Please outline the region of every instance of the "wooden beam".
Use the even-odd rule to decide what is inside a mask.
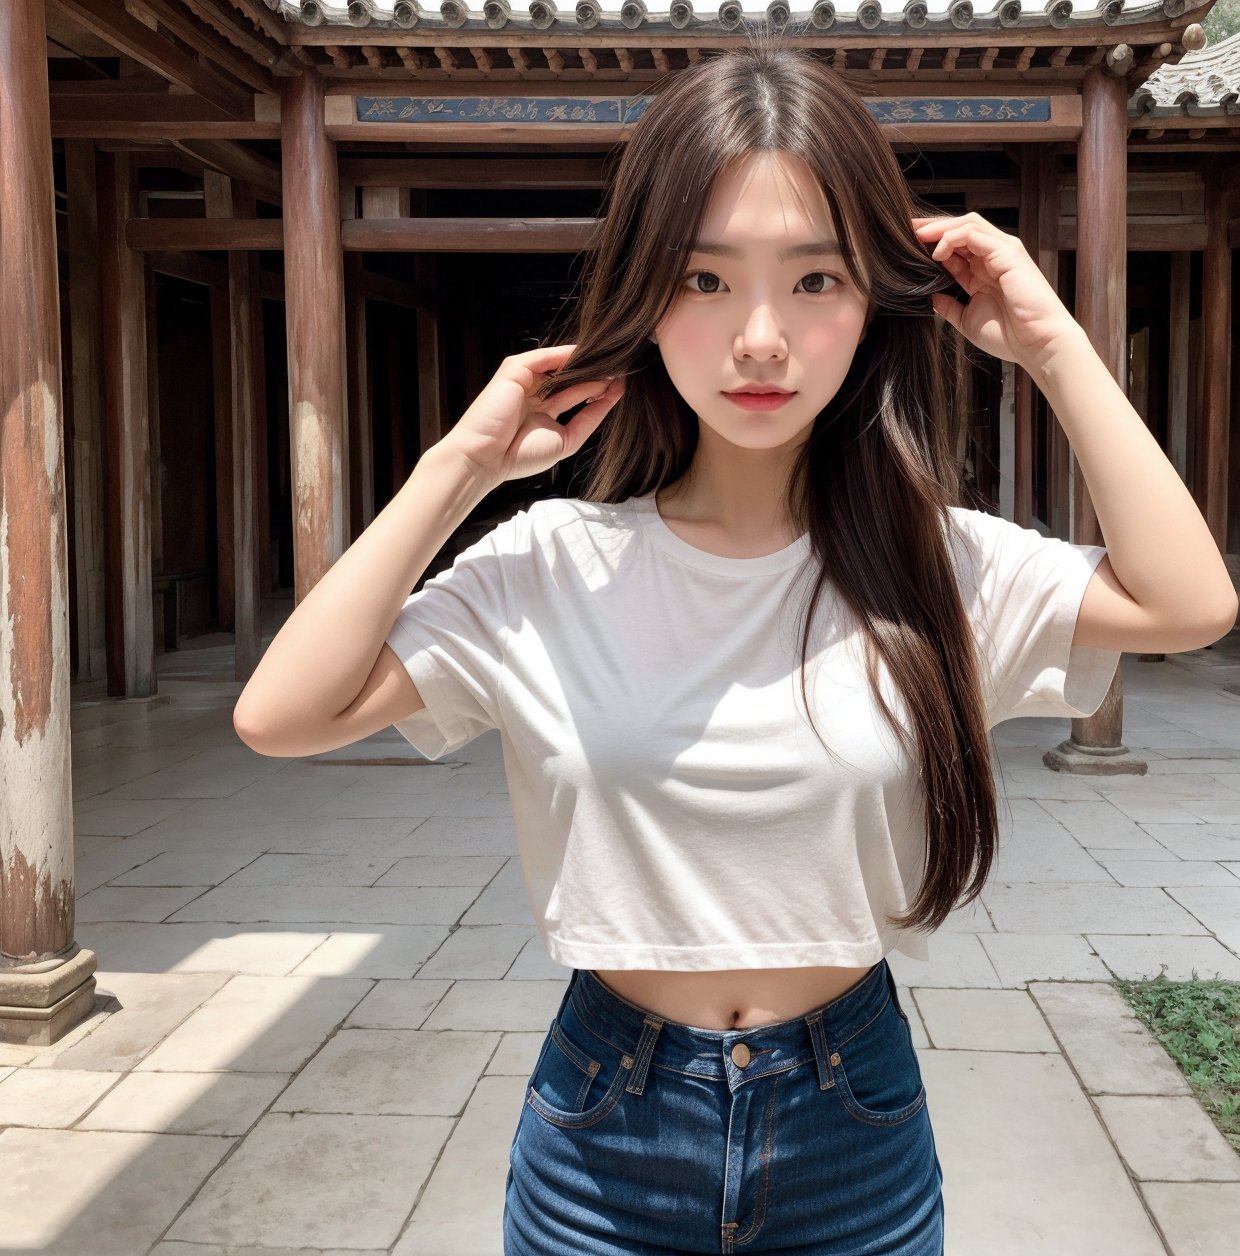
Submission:
[[[1207,229],[1204,223],[1185,222],[1149,223],[1129,220],[1127,227],[1127,253],[1154,252],[1201,251],[1206,247]],[[1079,251],[1077,218],[1062,218],[1058,225],[1059,250],[1066,252]]]
[[[343,222],[341,235],[344,249],[361,251],[575,253],[593,247],[600,228],[599,220],[588,218],[505,219],[500,218],[411,218],[363,219]]]
[[[169,129],[176,130],[182,122],[229,122],[228,114],[218,106],[196,95],[169,90],[169,85],[161,79],[157,91],[146,90],[119,95],[113,91],[54,93],[51,98],[51,118],[54,126],[64,123],[90,123],[99,127],[140,122],[171,124]]]
[[[163,77],[196,93],[234,117],[254,116],[250,93],[228,82],[212,69],[203,65],[131,15],[114,0],[47,0],[48,6],[104,40],[125,55],[133,58]]]
[[[269,93],[276,91],[275,80],[268,68],[259,64],[250,56],[237,50],[202,23],[164,0],[130,0],[131,5],[149,14],[165,29],[197,52],[199,56],[256,91]]]
[[[340,230],[344,251],[429,252],[577,253],[593,247],[602,220],[583,218],[511,219],[502,218],[401,218],[345,220]],[[138,251],[199,250],[280,250],[283,246],[283,219],[133,219],[126,226],[126,243]],[[1128,252],[1202,251],[1206,244],[1206,225],[1190,222],[1144,223],[1138,220],[1128,225]],[[1077,222],[1068,217],[1057,224],[1058,251],[1071,252],[1077,248]],[[425,294],[399,299],[378,296],[374,299],[392,299],[394,304],[420,306]]]
[[[169,141],[173,139],[234,140],[279,139],[279,123],[263,121],[237,121],[229,122],[208,120],[168,121],[137,121],[102,118],[95,120],[52,120],[52,138],[79,139],[93,139],[103,141]]]
[[[602,160],[595,157],[578,159],[550,157],[532,161],[518,158],[492,157],[482,169],[476,159],[429,156],[391,159],[350,159],[340,161],[341,180],[362,187],[390,187],[436,189],[475,188],[483,178],[488,189],[596,189],[605,185]]]
[[[129,248],[139,251],[198,250],[281,250],[284,246],[283,219],[154,219],[133,217],[125,225],[125,242]]]
[[[173,140],[175,147],[203,166],[253,189],[258,192],[263,200],[276,204],[282,204],[281,178],[279,165],[234,141],[216,140]]]
[[[214,0],[181,0],[202,22],[211,27],[256,63],[278,73],[278,67],[283,57],[288,55],[286,50],[280,48],[278,41],[274,47],[236,18],[235,13],[228,12]]]

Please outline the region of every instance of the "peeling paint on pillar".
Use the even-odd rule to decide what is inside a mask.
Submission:
[[[294,551],[297,570],[297,588],[307,591],[317,583],[344,549],[341,451],[339,434],[311,400],[295,402],[293,410]]]
[[[74,910],[71,823],[67,583],[67,556],[59,407],[52,391],[42,382],[23,391],[6,408],[0,433],[0,623],[4,626],[2,649],[7,683],[0,685],[0,900],[0,961],[43,959],[65,949],[73,940]]]
[[[44,14],[42,0],[6,0],[0,7],[0,156],[5,174],[0,183],[0,291],[4,292],[4,333],[0,340],[0,967],[51,958],[73,943],[73,857],[70,767],[66,521],[61,406],[61,357]]]

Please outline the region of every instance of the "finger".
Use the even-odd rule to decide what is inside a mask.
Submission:
[[[592,380],[580,381],[576,384],[565,388],[547,400],[545,407],[548,413],[555,417],[584,400],[594,401],[608,385],[608,380]]]
[[[949,256],[959,250],[972,256],[987,258],[994,255],[1003,245],[1007,238],[1001,233],[996,233],[998,238],[983,231],[974,224],[966,223],[944,232],[932,251],[931,257],[937,259]]]
[[[959,302],[944,293],[939,293],[932,296],[932,305],[935,311],[948,322],[958,331],[960,330],[965,307]]]
[[[563,366],[577,348],[576,343],[566,345],[543,346],[511,356],[511,361],[519,368],[529,369],[535,376],[545,375]]]
[[[570,454],[577,452],[590,437],[624,391],[623,380],[617,379],[610,382],[603,394],[590,404],[583,407],[563,428],[564,436]]]

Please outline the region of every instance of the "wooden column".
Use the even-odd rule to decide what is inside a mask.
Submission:
[[[1069,299],[1067,274],[1074,259],[1058,247],[1058,224],[1063,213],[1063,191],[1054,154],[1045,148],[1043,152],[1040,220],[1042,269],[1052,287],[1067,305],[1075,304]],[[1043,396],[1039,404],[1046,416],[1045,433],[1047,466],[1045,522],[1055,536],[1071,535],[1071,471],[1068,442],[1048,399]]]
[[[1012,479],[1012,499],[1011,514],[1006,516],[1022,526],[1030,527],[1033,513],[1033,440],[1035,407],[1037,403],[1033,381],[1025,370],[1015,366],[1012,381],[1013,397],[1012,448],[1008,462]],[[1047,270],[1042,244],[1044,174],[1049,161],[1044,145],[1029,143],[1020,146],[1019,233],[1028,253],[1046,274]]]
[[[439,441],[449,427],[444,411],[440,366],[440,327],[437,303],[438,296],[434,253],[419,252],[415,258],[415,283],[418,288],[432,294],[432,302],[416,311],[419,403],[420,454]],[[424,189],[414,189],[410,195],[410,216],[426,216],[427,194]]]
[[[1189,480],[1188,465],[1188,427],[1190,288],[1191,253],[1178,251],[1170,254],[1170,290],[1168,296],[1168,325],[1169,337],[1167,363],[1168,456],[1187,485]]]
[[[1122,387],[1126,387],[1127,307],[1126,276],[1127,250],[1127,128],[1125,78],[1099,66],[1087,71],[1083,85],[1083,120],[1077,159],[1077,226],[1076,317],[1103,362]],[[1123,703],[1121,670],[1117,670],[1110,691],[1093,717],[1071,720],[1071,737],[1043,757],[1050,767],[1089,774],[1145,773],[1146,764],[1121,746]],[[1100,544],[1104,542],[1084,479],[1070,456],[1071,539],[1077,543]]]
[[[256,421],[260,408],[256,362],[262,342],[258,257],[255,252],[233,250],[228,253],[228,280],[226,288],[212,291],[213,350],[216,359],[217,543],[221,627],[234,628],[235,679],[249,680],[261,656],[260,489],[258,474],[259,441],[265,439],[265,425]],[[230,219],[254,218],[256,211],[253,190],[217,172],[206,170],[203,177],[207,216]]]
[[[68,586],[58,284],[43,0],[10,0],[0,7],[0,276],[4,294],[4,332],[0,342],[0,521],[0,652],[5,680],[0,685],[0,1000],[0,1041],[47,1045],[93,1010],[96,957],[74,943],[74,874],[70,766]]]
[[[1200,457],[1197,462],[1196,499],[1221,551],[1225,555],[1228,501],[1231,319],[1232,297],[1231,289],[1232,261],[1229,240],[1228,201],[1221,162],[1208,165],[1205,175],[1206,244],[1203,259],[1202,310],[1204,360],[1202,385]]]
[[[72,410],[70,426],[72,433],[74,572],[78,650],[77,681],[91,680],[104,676],[104,510],[100,274],[95,146],[90,140],[65,140],[64,145],[66,171],[68,228],[67,236],[70,342],[67,348],[70,358]]]
[[[134,213],[136,176],[129,157],[123,153],[99,153],[99,207],[104,357],[105,481],[105,589],[108,695],[145,698],[155,693],[151,544],[152,501],[149,446],[146,285],[143,257],[124,242],[124,223]]]
[[[343,277],[338,176],[335,147],[325,133],[323,82],[314,71],[309,69],[282,82],[281,129],[282,198],[285,207],[284,238],[290,436],[293,482],[295,598],[299,602],[341,554],[345,545],[347,462],[343,365],[344,361]]]
[[[232,355],[233,317],[228,286],[222,284],[210,286],[211,351],[214,401],[213,412],[215,462],[216,564],[218,627],[224,631],[231,630],[235,624],[233,484],[233,372]],[[208,217],[231,217],[231,179],[207,169],[204,173],[204,199]]]

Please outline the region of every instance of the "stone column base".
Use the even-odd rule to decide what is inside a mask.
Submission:
[[[1092,747],[1079,744],[1070,737],[1043,755],[1043,764],[1055,771],[1089,776],[1144,775],[1148,773],[1148,762],[1124,746],[1108,747]]]
[[[97,960],[93,951],[76,948],[66,960],[55,959],[41,963],[12,968],[0,968],[0,1042],[25,1045],[51,1045],[94,1010]]]

